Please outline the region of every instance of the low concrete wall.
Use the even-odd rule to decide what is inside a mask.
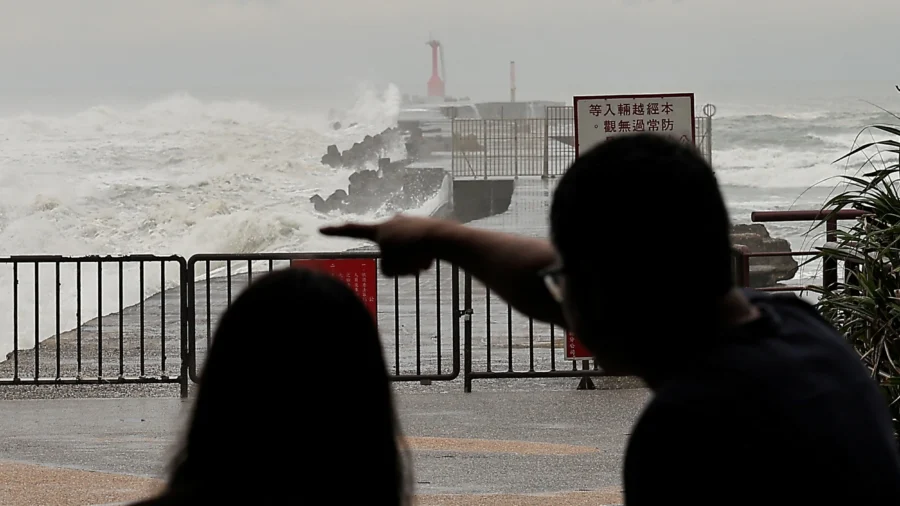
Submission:
[[[453,181],[453,217],[460,222],[467,222],[488,217],[506,212],[509,208],[515,187],[515,180],[511,179],[493,180],[462,180],[458,179]]]

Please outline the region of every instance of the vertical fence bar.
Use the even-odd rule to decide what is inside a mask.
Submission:
[[[82,336],[83,329],[82,306],[82,262],[77,260],[76,265],[76,352],[77,378],[81,378],[83,373],[82,362]]]
[[[61,320],[61,283],[60,274],[61,266],[59,261],[55,261],[55,266],[55,322],[56,346],[56,374],[55,378],[58,380],[61,379]]]
[[[186,336],[188,366],[185,373],[188,377],[184,381],[182,389],[187,394],[186,390],[189,389],[188,383],[193,380],[196,384],[198,378],[196,361],[197,353],[196,338],[197,340],[197,330],[196,325],[197,311],[196,307],[197,303],[196,281],[197,277],[196,270],[197,262],[192,258],[185,262],[183,269],[182,280],[187,286],[185,290],[187,301],[183,308],[187,317],[187,323]]]
[[[529,351],[530,361],[529,372],[535,372],[534,341],[534,322],[533,318],[529,318]]]
[[[103,271],[101,262],[97,260],[97,282],[98,286],[97,293],[97,300],[98,304],[97,315],[98,356],[98,378],[103,378],[103,331],[102,333],[103,316],[102,312],[103,290],[102,275]]]
[[[441,315],[442,311],[441,288],[441,263],[439,260],[435,262],[436,276],[436,332],[437,354],[437,374],[442,375],[442,320]]]
[[[460,370],[460,350],[459,346],[460,342],[460,316],[459,277],[460,271],[458,265],[451,265],[451,290],[452,326],[452,343],[453,355],[452,357],[454,373],[458,374]]]
[[[189,340],[193,321],[192,309],[193,305],[192,294],[188,292],[193,290],[193,276],[190,275],[193,271],[183,259],[179,259],[178,265],[179,269],[179,303],[180,329],[181,333],[179,343],[181,364],[179,376],[180,380],[180,398],[185,399],[189,396],[190,368],[192,353]]]
[[[139,359],[140,377],[145,377],[145,290],[145,264],[142,259],[139,263],[139,321],[139,341],[140,355]]]
[[[121,378],[125,376],[124,365],[124,263],[120,260],[118,263],[118,316],[119,324],[118,328],[119,336],[119,377]]]
[[[19,334],[18,317],[18,298],[19,293],[18,284],[18,263],[13,260],[13,312],[12,316],[13,324],[13,359],[14,371],[13,378],[17,383],[19,380],[19,342],[18,338]]]
[[[416,272],[415,279],[415,316],[416,338],[416,367],[417,375],[421,375],[421,330],[420,289],[420,274]]]
[[[207,260],[205,263],[205,273],[206,316],[206,331],[207,353],[211,345],[212,335],[212,324],[211,295],[211,262]]]
[[[555,334],[555,330],[556,326],[551,323],[550,330],[550,342],[551,364],[550,371],[556,371],[556,357]]]
[[[167,307],[166,298],[166,265],[164,260],[160,264],[160,319],[160,335],[161,349],[160,353],[161,361],[161,376],[167,376],[167,361],[166,338],[166,311]]]
[[[492,354],[491,309],[491,290],[485,285],[485,296],[486,330],[485,328],[486,336],[486,363],[487,371],[490,372],[492,363]]]
[[[512,124],[513,130],[513,147],[514,169],[514,178],[517,179],[519,178],[519,123],[517,120],[513,120]]]
[[[545,113],[543,121],[543,130],[544,132],[542,146],[543,150],[542,163],[542,179],[548,179],[550,174],[549,173],[550,133],[549,125],[550,123],[550,111],[549,107],[545,107]]]
[[[511,306],[507,304],[507,343],[508,357],[507,372],[513,372],[514,368],[513,361],[513,310]]]
[[[35,313],[34,318],[34,323],[35,327],[34,334],[34,367],[35,365],[34,377],[35,381],[38,381],[40,377],[40,326],[40,276],[39,277],[40,266],[39,262],[34,262],[34,302],[34,309]]]
[[[227,303],[227,308],[230,308],[232,303],[232,286],[231,282],[232,278],[232,273],[231,260],[226,260],[226,277]]]
[[[463,314],[458,316],[464,317],[464,392],[469,393],[472,391],[472,313],[472,276],[466,271],[464,285],[464,305]]]
[[[487,180],[488,178],[489,154],[488,131],[488,127],[489,123],[488,120],[482,120],[482,124],[484,141],[484,179]]]
[[[400,374],[400,317],[399,308],[400,304],[399,297],[399,278],[394,276],[394,293],[395,309],[394,313],[395,333],[395,374],[399,376]]]

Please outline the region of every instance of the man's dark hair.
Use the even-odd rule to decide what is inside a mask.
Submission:
[[[577,278],[574,284],[587,296],[617,309],[647,307],[646,296],[664,298],[673,310],[706,310],[733,287],[729,216],[712,169],[695,147],[656,134],[633,134],[606,140],[579,157],[557,184],[551,210],[551,234],[569,278]]]

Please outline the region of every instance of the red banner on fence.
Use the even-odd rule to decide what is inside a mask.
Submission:
[[[570,332],[566,332],[566,345],[565,356],[567,360],[590,360],[594,358],[592,353]]]
[[[371,313],[373,317],[377,319],[377,272],[376,259],[299,259],[291,261],[291,267],[302,267],[327,273],[345,282],[357,295],[364,303]]]

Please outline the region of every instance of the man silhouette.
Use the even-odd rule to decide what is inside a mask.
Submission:
[[[435,259],[450,261],[469,271],[525,315],[568,327],[593,352],[602,369],[642,377],[655,393],[630,436],[624,467],[625,499],[628,506],[684,503],[711,506],[782,504],[900,505],[900,460],[885,399],[851,347],[810,305],[795,297],[777,297],[738,288],[733,282],[728,214],[712,169],[693,147],[654,134],[631,134],[603,142],[578,159],[557,184],[550,212],[551,242],[482,230],[444,221],[400,216],[378,225],[350,224],[322,229],[325,234],[367,239],[379,243],[386,275],[409,275],[428,268]]]

